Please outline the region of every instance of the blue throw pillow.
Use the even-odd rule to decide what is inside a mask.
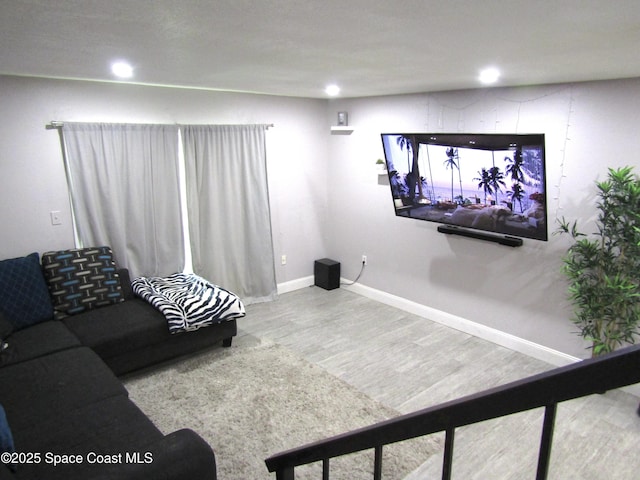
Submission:
[[[15,452],[15,448],[13,439],[11,431],[7,420],[5,411],[2,405],[0,403],[0,453],[10,452],[11,453]]]
[[[7,419],[5,411],[2,405],[0,403],[0,453],[4,453],[6,452],[11,453],[15,453],[15,447],[13,437]],[[16,472],[16,465],[10,462],[5,464],[11,471]]]
[[[38,253],[33,253],[28,256],[0,261],[0,310],[13,326],[18,330],[46,320],[53,319],[53,308],[49,294],[48,288],[43,275]]]

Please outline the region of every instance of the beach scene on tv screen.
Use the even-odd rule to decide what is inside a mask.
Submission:
[[[547,240],[546,210],[545,205],[544,135],[394,134],[382,134],[387,169],[396,215],[404,217],[540,240]]]

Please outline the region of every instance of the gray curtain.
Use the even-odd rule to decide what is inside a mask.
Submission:
[[[275,275],[266,164],[265,125],[198,125],[181,127],[184,151],[189,229],[194,272],[214,283],[223,286],[239,295],[246,304],[274,299],[277,291]]]
[[[182,229],[179,188],[178,125],[150,125],[65,123],[62,129],[73,214],[80,246],[111,245],[119,266],[128,268],[132,276],[163,276],[182,271],[184,267],[184,243]]]

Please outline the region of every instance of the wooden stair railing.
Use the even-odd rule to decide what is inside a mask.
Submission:
[[[271,456],[265,460],[269,472],[276,472],[276,480],[295,480],[295,466],[323,461],[323,480],[329,480],[329,467],[331,458],[369,449],[374,451],[374,480],[381,480],[383,446],[389,444],[439,432],[446,432],[442,476],[443,480],[449,480],[451,476],[455,428],[534,409],[544,407],[546,412],[543,421],[536,480],[543,480],[547,478],[557,403],[640,383],[640,345],[634,345],[596,358],[585,360],[468,396],[391,419],[346,433],[318,441]]]

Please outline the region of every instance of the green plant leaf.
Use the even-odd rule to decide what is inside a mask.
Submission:
[[[579,334],[592,344],[592,355],[598,355],[612,351],[618,346],[635,341],[640,321],[640,213],[640,180],[633,172],[633,168],[628,166],[615,169],[610,167],[607,179],[596,183],[598,198],[596,205],[598,212],[596,233],[588,236],[580,232],[576,221],[571,222],[563,217],[557,220],[558,227],[555,233],[569,235],[574,241],[562,259],[562,271],[569,281],[568,295],[574,306],[574,316],[571,320],[579,329]]]

